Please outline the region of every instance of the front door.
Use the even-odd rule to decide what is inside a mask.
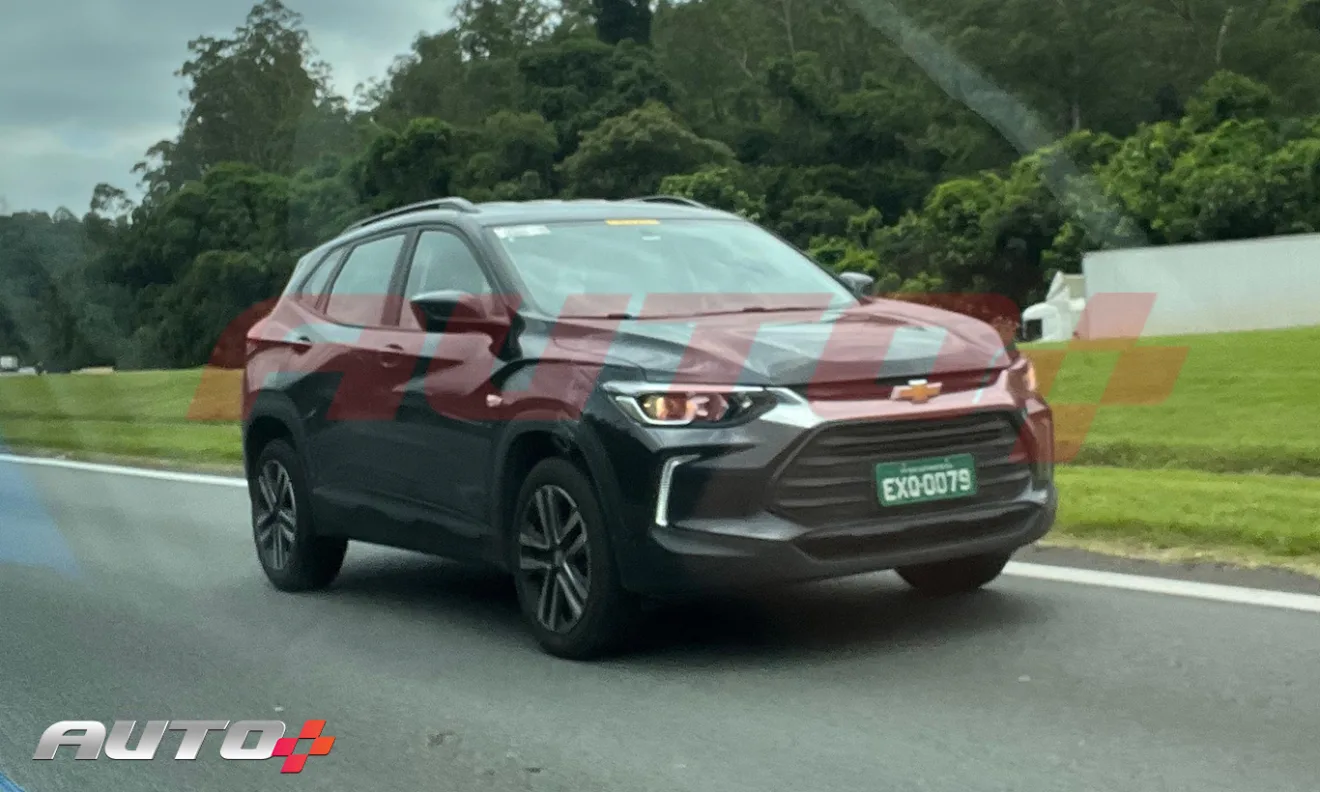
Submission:
[[[408,496],[433,514],[438,525],[465,551],[481,553],[487,533],[491,459],[495,425],[485,399],[492,393],[491,378],[499,364],[490,334],[462,331],[426,332],[410,309],[408,298],[430,291],[455,290],[474,295],[491,295],[491,281],[473,249],[455,229],[435,227],[421,230],[408,266],[398,318],[401,345],[415,358],[414,375],[402,398],[397,425],[401,472],[408,480]]]

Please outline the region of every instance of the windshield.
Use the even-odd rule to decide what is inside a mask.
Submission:
[[[630,313],[674,315],[765,308],[814,307],[844,308],[858,302],[849,290],[792,247],[754,224],[735,220],[595,221],[588,222],[494,227],[492,234],[508,255],[535,308],[558,316],[572,297],[573,312],[579,316],[591,302],[580,295],[630,295]]]

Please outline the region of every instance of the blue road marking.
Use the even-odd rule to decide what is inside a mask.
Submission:
[[[0,792],[24,792],[23,788],[18,786],[16,783],[11,780],[2,772],[0,772]]]
[[[69,577],[79,577],[80,570],[71,548],[21,465],[0,461],[0,565],[8,563],[52,569]],[[8,450],[0,442],[0,454]],[[8,792],[1,783],[0,790]]]

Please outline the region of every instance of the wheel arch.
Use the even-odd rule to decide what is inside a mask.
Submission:
[[[527,476],[535,466],[545,459],[556,458],[568,460],[587,478],[608,522],[614,523],[620,514],[614,477],[602,450],[579,421],[512,421],[499,443],[495,457],[490,517],[495,543],[492,554],[501,566],[508,567],[514,538],[513,525],[518,494]],[[613,541],[613,531],[607,531],[613,552],[617,553],[617,542]]]
[[[308,476],[314,478],[313,461],[308,454],[302,453],[305,448],[305,433],[293,404],[286,396],[268,391],[264,391],[258,394],[244,422],[242,432],[242,443],[245,475],[251,476],[252,466],[263,448],[271,442],[278,439],[286,440],[299,452]]]

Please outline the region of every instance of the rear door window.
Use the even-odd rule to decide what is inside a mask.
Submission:
[[[339,323],[360,326],[381,326],[392,279],[406,238],[403,233],[358,244],[350,251],[330,290],[326,311],[327,316]]]

